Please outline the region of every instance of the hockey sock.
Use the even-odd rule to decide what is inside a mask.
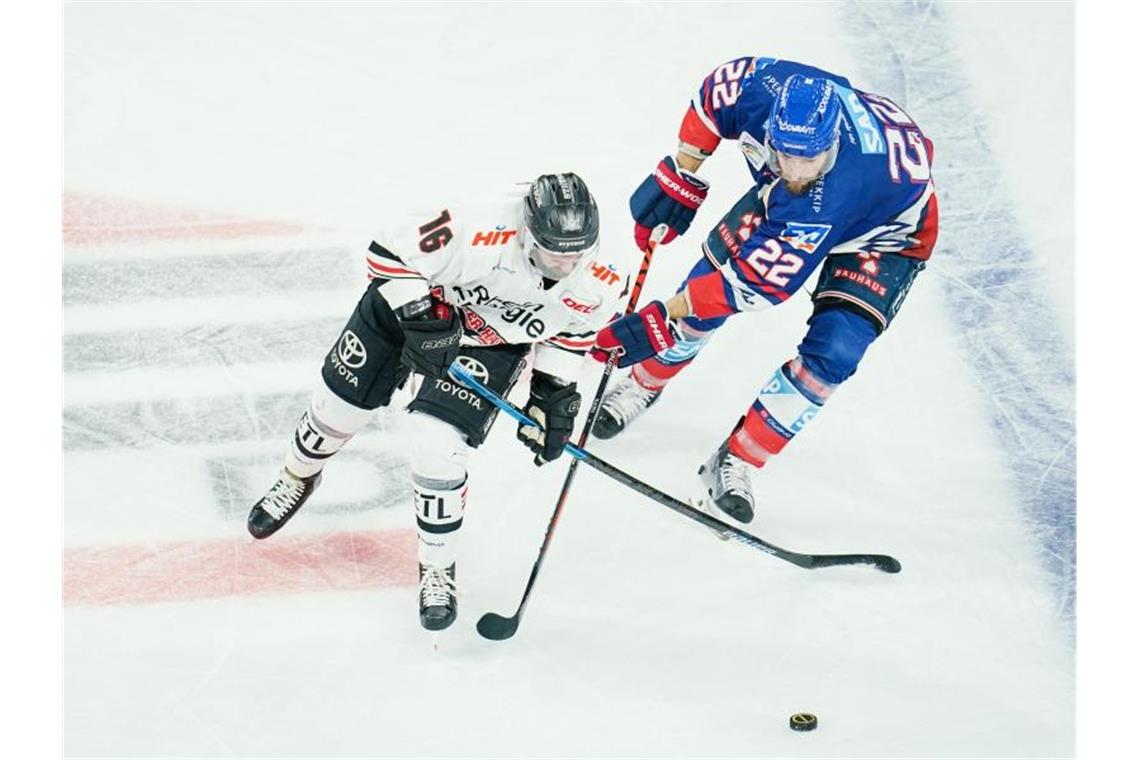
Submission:
[[[323,468],[326,460],[342,448],[355,434],[369,423],[376,411],[361,409],[341,400],[323,384],[315,390],[308,409],[304,412],[296,428],[285,462],[287,469],[298,477],[307,477],[315,474]]]
[[[465,510],[467,494],[466,476],[461,480],[440,480],[413,473],[413,504],[416,512],[419,564],[445,568],[455,562],[459,531]]]
[[[779,453],[795,435],[817,414],[836,386],[823,381],[811,372],[799,356],[780,367],[764,386],[744,417],[729,438],[729,451],[757,467],[761,467],[773,456]]]
[[[696,334],[682,325],[681,330],[681,337],[673,347],[633,367],[632,376],[637,383],[648,390],[660,390],[675,376],[692,362],[711,336],[711,332]]]

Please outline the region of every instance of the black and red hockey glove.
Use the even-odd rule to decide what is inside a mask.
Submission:
[[[441,301],[426,296],[420,300],[404,306],[396,311],[404,336],[404,342],[401,352],[401,362],[413,371],[430,378],[446,377],[448,369],[459,353],[463,329],[463,323],[459,310]]]

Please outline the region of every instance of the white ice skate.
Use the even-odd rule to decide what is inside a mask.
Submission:
[[[455,562],[445,568],[421,564],[419,568],[420,576],[420,620],[423,628],[433,631],[443,630],[453,623],[457,615],[457,603],[455,579]]]
[[[751,475],[752,465],[729,452],[727,440],[698,471],[713,506],[741,523],[750,523],[754,515],[754,502],[751,490]]]
[[[593,435],[600,439],[610,439],[622,432],[631,422],[641,416],[660,396],[663,389],[652,390],[644,387],[634,379],[631,373],[619,381],[604,397],[592,430]]]

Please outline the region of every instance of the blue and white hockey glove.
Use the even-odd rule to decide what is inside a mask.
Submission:
[[[673,321],[668,317],[665,305],[660,301],[653,301],[644,308],[630,315],[619,318],[601,329],[597,334],[591,356],[598,361],[604,363],[608,360],[610,352],[617,349],[621,352],[616,366],[623,368],[639,363],[676,345],[678,334]]]
[[[677,167],[672,157],[666,156],[634,192],[630,199],[630,209],[635,223],[634,238],[639,249],[646,250],[652,230],[659,225],[665,224],[669,229],[660,242],[666,244],[687,231],[699,207],[706,198],[709,187],[708,183],[697,175]]]

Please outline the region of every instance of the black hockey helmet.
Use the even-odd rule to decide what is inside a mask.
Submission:
[[[524,225],[527,236],[528,254],[533,265],[546,277],[559,280],[571,273],[579,261],[597,248],[599,233],[599,214],[597,205],[583,180],[575,173],[543,174],[532,183],[524,199]]]

